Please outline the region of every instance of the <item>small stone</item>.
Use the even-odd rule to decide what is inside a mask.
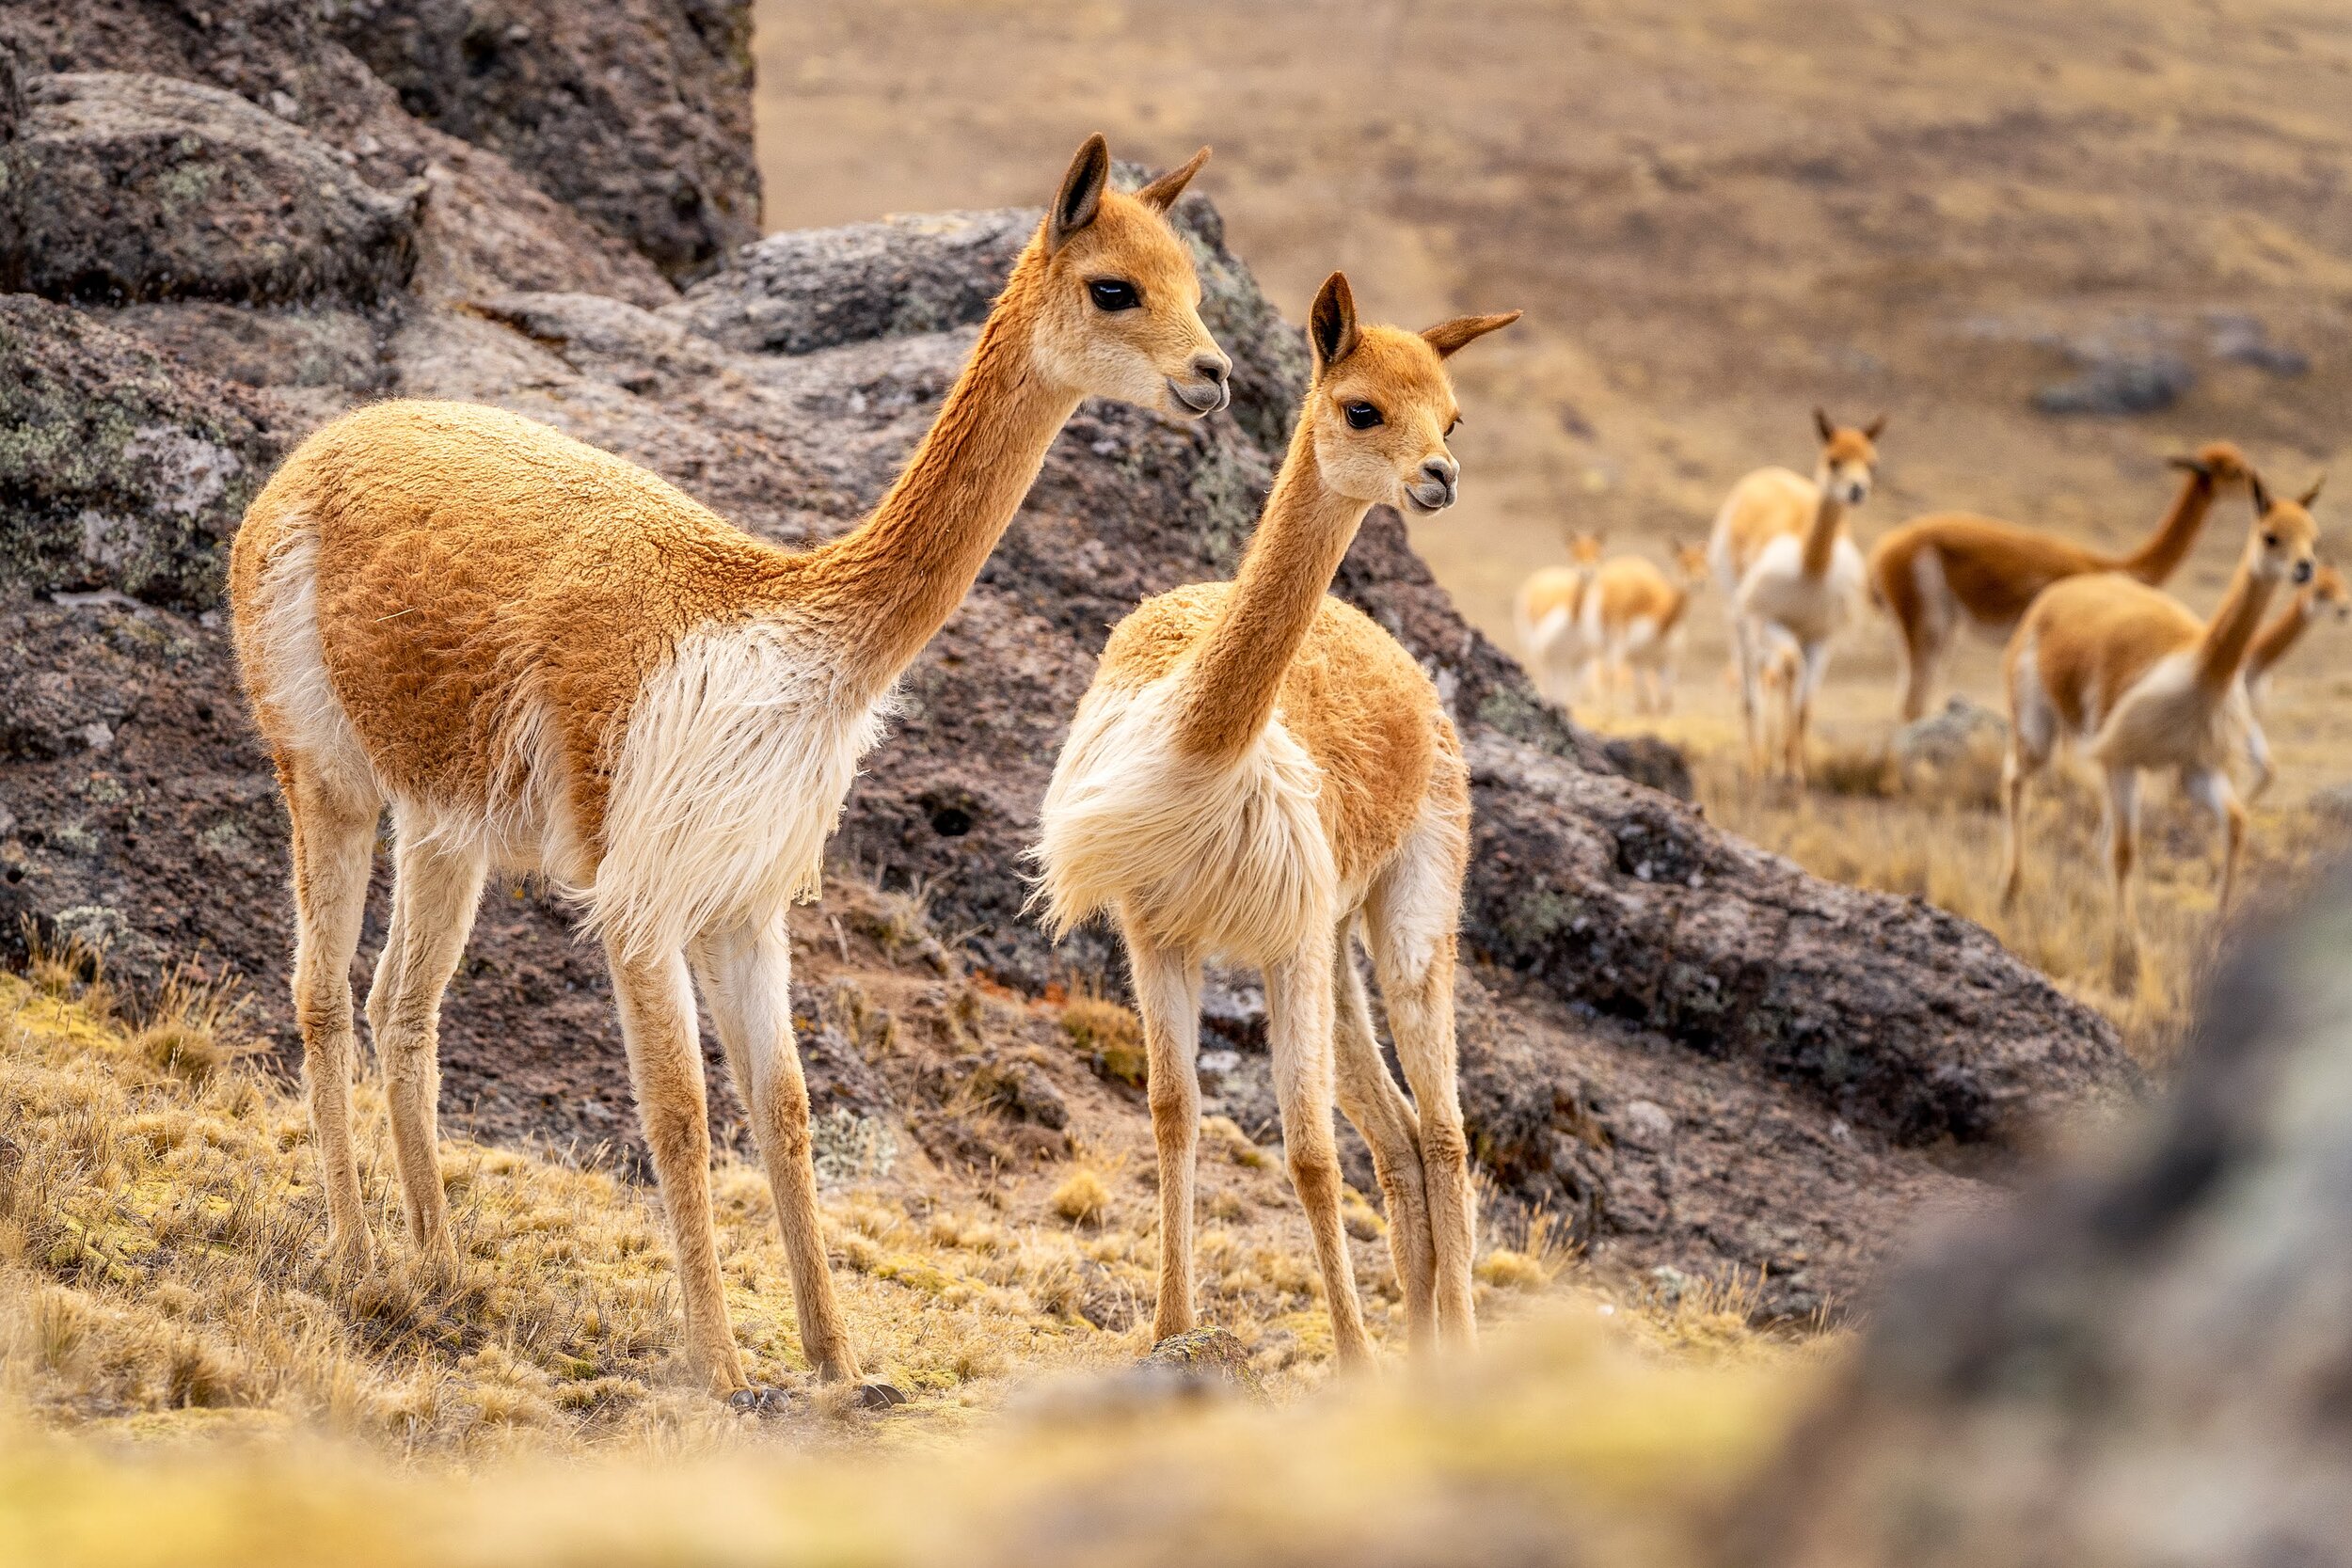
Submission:
[[[1674,1119],[1665,1108],[1649,1100],[1636,1100],[1629,1102],[1619,1115],[1611,1119],[1611,1128],[1618,1141],[1645,1150],[1661,1150],[1671,1146],[1675,1136]]]

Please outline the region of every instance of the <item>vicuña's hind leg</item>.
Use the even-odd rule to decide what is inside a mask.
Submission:
[[[2139,945],[2134,879],[2137,835],[2138,771],[2130,768],[2110,768],[2106,771],[2106,801],[2105,831],[2113,883],[2115,926],[2111,957],[2111,983],[2118,991],[2129,991],[2137,988]]]
[[[399,823],[391,929],[377,963],[367,1008],[376,1050],[384,1065],[394,1147],[411,1241],[423,1257],[445,1265],[455,1263],[437,1160],[437,1024],[442,996],[467,942],[483,883],[485,866],[478,855],[412,839],[406,823]]]
[[[293,879],[297,912],[297,932],[293,988],[296,1017],[304,1047],[304,1077],[327,1210],[329,1255],[345,1268],[364,1268],[373,1261],[373,1248],[363,1211],[351,1122],[351,1079],[358,1055],[349,973],[360,934],[381,801],[372,792],[295,757],[280,756],[278,769],[292,821]]]
[[[834,1295],[823,1241],[811,1140],[809,1096],[790,1021],[788,935],[780,920],[768,926],[740,927],[707,936],[693,944],[694,966],[767,1169],[785,1247],[803,1347],[820,1375],[829,1381],[856,1382],[860,1368]],[[693,1111],[704,1116],[698,1056],[694,1058]],[[708,1226],[707,1199],[692,1211]],[[718,1311],[718,1333],[727,1334],[723,1303]],[[665,1202],[669,1202],[668,1172],[663,1171]],[[735,1354],[730,1337],[725,1346],[726,1358]],[[707,1148],[694,1167],[699,1177]],[[727,1388],[742,1385],[739,1372]],[[686,1039],[691,1045],[691,1010]]]
[[[684,958],[675,952],[632,959],[608,942],[607,951],[641,1119],[672,1235],[685,1322],[685,1351],[690,1367],[711,1391],[726,1395],[745,1386],[723,1292],[709,1191],[707,1107],[689,973]]]
[[[1160,1264],[1154,1321],[1155,1340],[1189,1331],[1197,1325],[1193,1243],[1197,1153],[1200,1111],[1197,1061],[1201,977],[1196,958],[1154,943],[1129,925],[1124,931],[1147,1054],[1147,1091],[1157,1157],[1160,1210]]]
[[[2005,847],[2001,904],[2004,911],[2013,908],[2021,892],[2025,830],[2024,816],[2026,784],[2047,764],[2056,741],[2057,718],[2040,693],[2037,675],[2028,666],[2032,657],[2028,652],[2005,675],[2010,699],[2010,742],[2004,758],[2002,786]]]
[[[1333,1014],[1335,989],[1332,943],[1317,938],[1265,971],[1273,1074],[1290,1173],[1310,1226],[1326,1292],[1338,1360],[1344,1369],[1367,1366],[1372,1359],[1340,1212],[1341,1173],[1334,1136],[1335,1076]]]
[[[1417,1116],[1382,1057],[1349,937],[1352,921],[1343,924],[1335,946],[1337,984],[1335,1039],[1338,1104],[1366,1141],[1385,1201],[1392,1261],[1405,1300],[1410,1342],[1415,1352],[1429,1350],[1435,1343],[1434,1249],[1426,1199]]]
[[[1466,800],[1456,812],[1429,807],[1398,855],[1375,884],[1366,910],[1375,970],[1419,1120],[1423,1176],[1432,1230],[1434,1293],[1440,1338],[1450,1347],[1468,1348],[1477,1339],[1470,1275],[1475,1244],[1475,1201],[1470,1183],[1468,1144],[1460,1109],[1454,994],[1455,937],[1466,853]],[[1467,790],[1457,780],[1448,794]]]

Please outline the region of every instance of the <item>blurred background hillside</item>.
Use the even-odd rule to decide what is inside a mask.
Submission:
[[[1413,537],[1470,619],[1510,646],[1510,595],[1528,570],[1560,558],[1564,529],[1608,529],[1613,546],[1663,557],[1667,540],[1701,538],[1730,483],[1764,462],[1810,467],[1810,407],[1890,418],[1881,490],[1855,525],[1861,543],[1926,510],[1974,509],[2115,546],[2152,528],[2173,489],[2162,458],[2200,439],[2235,437],[2286,484],[2346,455],[2352,326],[2352,11],[2302,4],[2088,3],[1552,3],[1049,4],[1040,0],[762,0],[756,11],[758,149],[771,230],[910,211],[1022,202],[1088,130],[1104,129],[1124,154],[1169,164],[1206,140],[1218,153],[1205,179],[1237,250],[1294,321],[1330,267],[1349,268],[1370,310],[1410,322],[1465,309],[1526,308],[1526,325],[1464,366],[1464,503]],[[2288,799],[2328,782],[2351,736],[2338,655],[2305,655],[2277,697]],[[1831,735],[1876,735],[1893,715],[1893,642],[1875,620],[1851,638],[1832,674]],[[2175,590],[2201,610],[2215,602],[2243,540],[2243,503],[2219,509]],[[1699,610],[1684,689],[1698,716],[1727,717],[1719,607]],[[1989,701],[1994,651],[1963,643],[1960,684]]]

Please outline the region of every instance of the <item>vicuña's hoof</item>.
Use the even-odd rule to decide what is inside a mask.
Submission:
[[[907,1403],[907,1396],[894,1386],[880,1382],[866,1382],[859,1385],[853,1391],[852,1402],[855,1408],[870,1411],[885,1411]]]
[[[790,1409],[793,1395],[787,1389],[769,1385],[754,1385],[735,1391],[726,1397],[730,1410],[764,1418],[783,1415]]]

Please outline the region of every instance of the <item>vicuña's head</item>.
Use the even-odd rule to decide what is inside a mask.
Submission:
[[[1446,443],[1461,414],[1442,361],[1470,341],[1516,321],[1521,312],[1454,318],[1417,333],[1386,325],[1359,323],[1348,279],[1336,271],[1323,284],[1311,307],[1308,334],[1314,366],[1306,406],[1314,453],[1326,485],[1353,499],[1394,505],[1419,515],[1436,513],[1456,500],[1459,469]]]
[[[1199,318],[1201,291],[1189,252],[1164,215],[1210,154],[1205,147],[1182,166],[1130,195],[1109,189],[1110,157],[1104,139],[1096,134],[1078,150],[1023,264],[1024,281],[1035,295],[1035,356],[1041,373],[1080,393],[1115,399],[1189,418],[1206,417],[1228,404],[1231,363]]]
[[[2177,455],[2169,460],[2171,466],[2199,475],[2217,489],[2233,484],[2249,483],[2254,471],[2241,451],[2229,441],[2207,443],[2191,455]]]
[[[1708,558],[1706,546],[1702,544],[1677,542],[1673,545],[1675,569],[1684,585],[1692,589],[1703,586],[1709,577]]]
[[[1886,421],[1883,414],[1862,427],[1837,426],[1823,409],[1817,407],[1814,415],[1821,450],[1815,479],[1823,495],[1850,508],[1861,506],[1868,498],[1878,459],[1875,444]]]
[[[2352,620],[2352,589],[2337,566],[2324,563],[2317,567],[2311,583],[2312,610],[2314,614],[2324,611],[2339,622]]]
[[[1583,568],[1598,564],[1603,559],[1607,531],[1577,531],[1570,533],[1567,546],[1571,562]]]
[[[2249,479],[2257,516],[2248,543],[2248,568],[2258,579],[2272,583],[2306,584],[2312,581],[2317,569],[2316,553],[2319,533],[2309,509],[2316,501],[2324,483],[2323,473],[2299,499],[2272,498],[2259,475],[2249,471]]]

